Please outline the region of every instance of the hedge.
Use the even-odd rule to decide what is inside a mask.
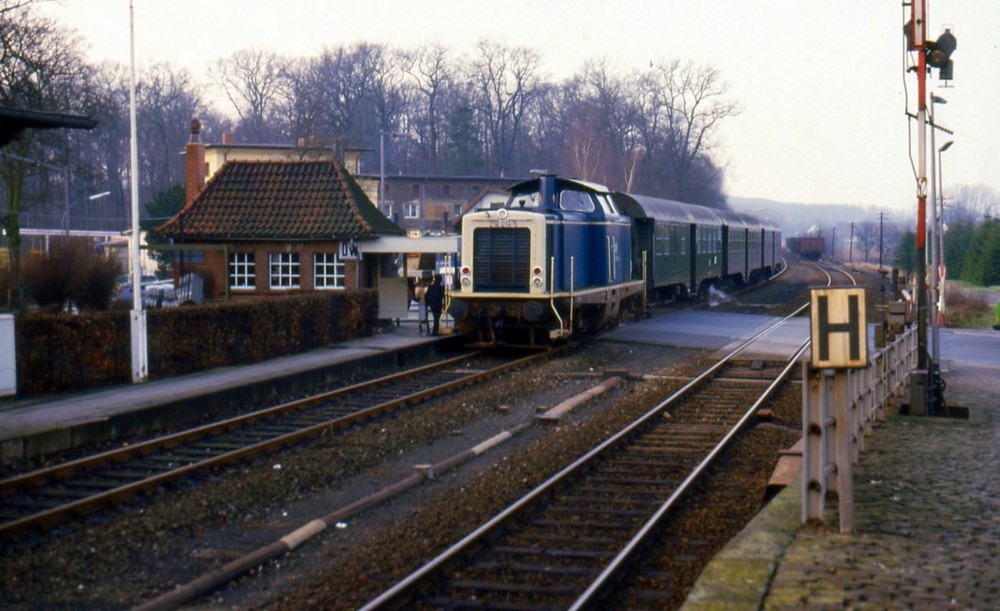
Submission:
[[[149,379],[170,377],[218,367],[252,363],[275,357],[295,354],[356,337],[372,334],[377,323],[378,299],[376,290],[364,290],[306,293],[283,296],[147,310]],[[131,381],[130,313],[125,310],[77,313],[30,313],[16,317],[15,325],[18,390],[20,396],[98,387]]]

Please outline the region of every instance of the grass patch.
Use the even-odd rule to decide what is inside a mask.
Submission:
[[[996,299],[995,295],[1000,292],[1000,287],[976,287],[962,283],[949,281],[946,290],[946,323],[948,327],[969,328],[989,328],[996,322],[994,303]]]

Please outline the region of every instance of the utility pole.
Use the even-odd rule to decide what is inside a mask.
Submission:
[[[880,211],[879,216],[879,270],[881,271],[883,267],[883,237],[884,219],[885,213]]]
[[[849,263],[853,263],[853,249],[854,233],[855,223],[851,221],[850,226],[850,231],[849,254]]]

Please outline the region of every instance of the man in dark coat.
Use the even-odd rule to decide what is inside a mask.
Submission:
[[[432,335],[438,335],[440,318],[441,317],[444,298],[444,290],[442,278],[439,274],[435,274],[432,283],[428,288],[425,297],[427,308],[430,310],[433,317],[433,326]]]

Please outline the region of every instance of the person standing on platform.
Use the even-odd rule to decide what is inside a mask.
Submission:
[[[428,288],[425,297],[426,304],[432,315],[433,321],[432,335],[438,335],[440,318],[441,317],[444,298],[444,290],[442,278],[439,274],[435,274],[432,283]]]
[[[417,301],[418,309],[418,328],[420,335],[425,332],[430,333],[430,328],[428,316],[428,311],[426,299],[427,286],[418,284],[414,291],[414,295]]]

